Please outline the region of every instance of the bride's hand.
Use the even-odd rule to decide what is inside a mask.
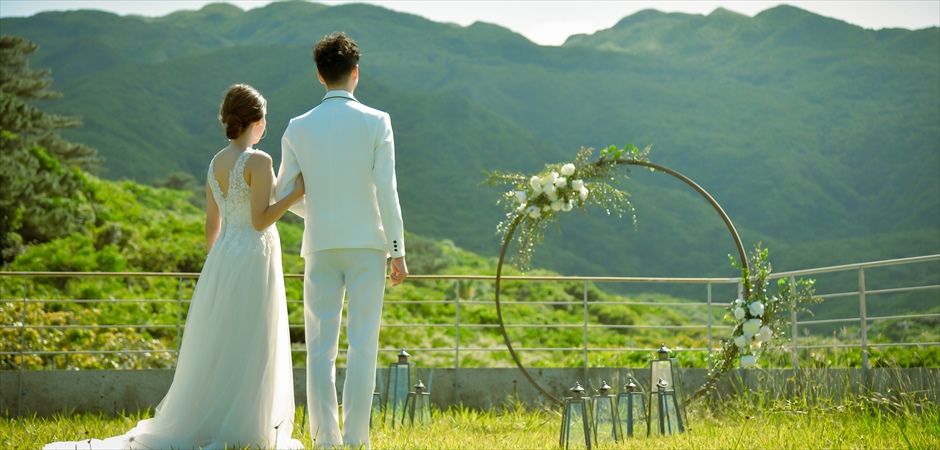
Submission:
[[[294,192],[297,197],[302,197],[305,193],[305,186],[303,176],[304,175],[300,174],[297,179],[295,183],[295,187]]]

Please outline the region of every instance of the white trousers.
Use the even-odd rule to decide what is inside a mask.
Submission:
[[[315,252],[307,256],[304,285],[305,306],[304,311],[307,354],[307,395],[308,413],[312,436],[316,447],[347,446],[370,449],[369,430],[372,396],[375,386],[378,339],[386,277],[386,252],[368,249],[334,249]],[[343,425],[341,434],[338,419],[338,405],[335,384],[336,363],[344,297],[348,292],[347,319],[347,335],[348,347],[345,382],[343,390]]]

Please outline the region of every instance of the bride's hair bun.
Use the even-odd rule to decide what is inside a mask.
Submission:
[[[262,119],[265,113],[266,101],[260,93],[250,85],[244,84],[236,84],[229,87],[226,92],[219,113],[219,119],[225,127],[225,134],[228,139],[235,139],[243,134],[249,125]]]
[[[222,118],[222,121],[225,126],[225,131],[226,137],[230,139],[234,139],[241,135],[243,130],[243,126],[237,115],[229,114]]]

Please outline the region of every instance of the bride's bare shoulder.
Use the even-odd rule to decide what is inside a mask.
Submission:
[[[225,154],[226,149],[221,149],[210,158],[210,164],[211,164],[217,161],[224,152]]]
[[[273,172],[273,161],[270,155],[260,150],[256,150],[251,153],[247,159],[245,168],[246,178],[250,176],[250,174],[258,174],[263,173],[268,174]]]
[[[238,156],[238,154],[234,153],[231,147],[225,147],[217,152],[210,160],[210,164],[215,164],[230,165],[234,163]]]
[[[265,152],[260,150],[255,150],[249,155],[247,163],[255,167],[264,167],[273,165],[273,160],[271,156]]]

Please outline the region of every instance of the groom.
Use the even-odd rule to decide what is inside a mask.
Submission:
[[[282,156],[275,196],[278,200],[287,195],[299,175],[303,174],[306,196],[290,210],[306,219],[301,253],[306,262],[304,287],[307,358],[307,397],[311,430],[317,447],[348,446],[370,448],[369,423],[375,380],[378,340],[386,273],[386,259],[391,256],[391,286],[399,285],[407,276],[403,224],[396,184],[393,132],[388,114],[361,104],[352,94],[358,85],[360,52],[356,43],[341,33],[323,37],[313,49],[319,82],[326,86],[326,94],[317,107],[291,120],[282,138]],[[348,292],[347,333],[348,347],[345,384],[343,390],[343,429],[341,435],[335,384],[335,368],[344,296]]]

